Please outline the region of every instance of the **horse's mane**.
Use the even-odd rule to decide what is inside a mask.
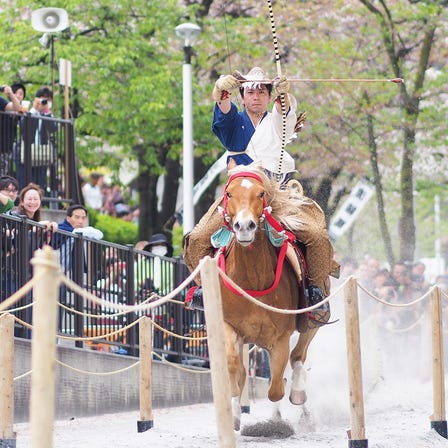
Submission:
[[[262,180],[266,193],[266,199],[267,203],[272,209],[271,215],[280,222],[285,227],[290,230],[298,228],[301,223],[297,211],[299,205],[303,203],[306,199],[300,191],[292,190],[290,188],[280,189],[279,184],[276,180],[268,177],[259,163],[255,163],[245,166],[238,166],[228,171],[229,176],[242,172],[250,172],[258,175]]]

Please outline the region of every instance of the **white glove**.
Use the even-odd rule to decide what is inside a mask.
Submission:
[[[234,90],[239,88],[241,84],[234,76],[230,75],[223,75],[216,81],[214,89],[212,94],[214,101],[218,102],[223,99],[223,93],[226,92],[230,93],[231,90]]]
[[[273,89],[276,96],[278,96],[282,94],[287,94],[289,91],[289,83],[287,80],[286,76],[282,76],[279,78],[275,78],[273,82]]]

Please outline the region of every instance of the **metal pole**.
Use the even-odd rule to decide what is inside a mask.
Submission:
[[[183,46],[185,57],[183,68],[183,231],[184,235],[191,231],[194,225],[193,187],[194,172],[193,167],[193,150],[192,95],[192,71],[191,64],[192,46]]]

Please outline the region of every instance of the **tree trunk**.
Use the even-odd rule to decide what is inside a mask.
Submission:
[[[395,259],[393,251],[391,237],[387,223],[384,205],[382,180],[378,165],[377,145],[375,136],[373,118],[371,114],[367,112],[367,124],[368,144],[370,155],[370,162],[372,171],[373,181],[376,193],[378,214],[379,216],[379,224],[387,259],[390,266],[395,265]],[[367,104],[370,104],[370,99],[367,92],[364,91],[363,96]]]

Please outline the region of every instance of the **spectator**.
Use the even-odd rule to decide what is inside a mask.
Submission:
[[[13,112],[11,111],[20,112],[21,110],[21,105],[20,101],[14,92],[11,86],[4,85],[0,89],[0,91],[8,97],[9,101],[4,98],[0,96],[0,111],[6,111]]]
[[[12,199],[6,194],[0,190],[0,213],[3,213],[8,211],[12,209],[14,205],[14,203]]]
[[[8,174],[12,157],[14,144],[17,134],[17,127],[19,116],[14,114],[2,114],[0,117],[0,175],[4,175]],[[22,111],[21,107],[17,108],[18,103],[19,105],[24,98],[26,90],[22,84],[14,84],[10,87],[6,86],[3,87],[5,93],[11,90],[11,97],[14,101],[9,102],[1,96],[0,99],[0,111],[11,111],[20,112]]]
[[[158,292],[155,287],[151,275],[151,262],[150,257],[140,252],[149,244],[149,241],[143,240],[135,243],[135,248],[138,252],[135,254],[134,271],[134,282],[137,298],[141,301],[146,300],[153,292],[157,293]]]
[[[356,276],[356,274],[358,270],[359,265],[356,259],[349,257],[344,257],[344,258],[341,263],[341,278],[346,278],[352,276]]]
[[[66,217],[63,222],[58,224],[58,230],[62,230],[66,232],[81,233],[86,237],[94,239],[103,239],[103,234],[101,231],[90,226],[86,226],[88,215],[87,209],[83,205],[75,204],[68,207],[66,213]],[[53,235],[53,248],[60,250],[61,264],[64,272],[68,272],[71,270],[73,258],[71,255],[74,247],[74,239],[58,233]]]
[[[157,233],[152,235],[148,243],[143,249],[151,253],[156,256],[152,260],[152,265],[150,268],[150,278],[152,279],[154,286],[160,294],[165,295],[172,291],[174,285],[173,278],[173,265],[170,263],[164,262],[161,257],[168,257],[172,256],[173,249],[165,235],[160,233]]]
[[[4,300],[17,290],[17,270],[12,256],[13,252],[15,233],[15,229],[9,224],[7,220],[2,220],[1,231],[1,244],[0,248],[1,260],[1,281],[0,302]],[[17,197],[18,189],[18,183],[15,178],[8,176],[2,176],[0,179],[0,212],[7,214],[11,214],[11,210]]]
[[[29,219],[40,223],[46,225],[47,230],[56,231],[58,226],[56,222],[52,222],[45,220],[41,220],[41,214],[43,191],[41,187],[34,183],[29,183],[26,187],[21,190],[18,207],[15,214],[24,216]]]
[[[411,277],[412,287],[415,295],[421,295],[425,293],[428,289],[430,285],[425,279],[426,266],[422,261],[418,261],[412,266],[411,273]]]
[[[96,285],[97,290],[101,298],[116,304],[122,304],[126,303],[125,293],[126,289],[126,263],[119,259],[114,257],[106,259],[105,266],[105,270],[102,276],[97,280]],[[113,314],[119,312],[112,308],[105,307],[102,311],[108,314]]]
[[[115,216],[124,220],[131,221],[132,219],[132,214],[131,207],[127,204],[120,202],[115,204]]]
[[[54,176],[49,176],[48,170],[55,162],[57,158],[57,151],[56,142],[54,135],[57,130],[57,126],[54,121],[40,119],[40,117],[48,118],[53,117],[51,109],[52,105],[53,93],[48,87],[42,87],[36,91],[31,110],[23,118],[21,122],[22,138],[22,145],[20,153],[20,157],[17,161],[17,169],[19,184],[23,186],[25,177],[25,164],[29,159],[31,162],[31,177],[36,184],[47,186],[47,179]]]
[[[412,297],[410,270],[407,263],[399,261],[393,266],[392,271],[392,276],[395,290],[400,301],[404,302],[409,301]]]
[[[8,175],[0,176],[0,192],[3,196],[7,196],[12,202],[13,206],[17,198],[18,190],[18,183],[16,179]],[[2,210],[3,213],[10,210],[12,207],[7,210]]]
[[[102,189],[103,175],[95,172],[90,174],[88,181],[82,188],[84,200],[86,206],[100,212],[102,211],[104,198]]]
[[[387,269],[381,269],[376,273],[374,280],[374,285],[373,294],[380,298],[385,300],[396,301],[396,292],[394,286],[394,282],[390,273]]]

